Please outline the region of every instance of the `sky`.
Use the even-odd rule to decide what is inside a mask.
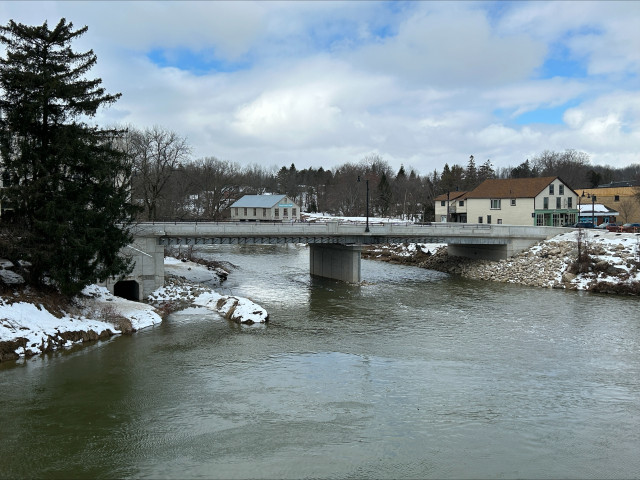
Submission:
[[[587,153],[593,164],[620,168],[640,161],[640,1],[514,1],[483,2],[379,1],[285,1],[281,2],[219,1],[106,1],[37,2],[1,1],[0,21],[54,27],[62,17],[78,28],[88,25],[88,32],[73,44],[78,52],[93,49],[99,61],[88,77],[100,77],[107,92],[123,94],[117,103],[99,112],[95,121],[101,125],[129,125],[142,129],[158,126],[184,136],[191,147],[191,158],[213,157],[245,166],[319,168],[329,169],[377,154],[397,172],[401,165],[422,175],[441,170],[445,163],[466,166],[471,154],[478,166],[489,159],[494,168],[514,167],[546,150],[562,152],[568,148]]]

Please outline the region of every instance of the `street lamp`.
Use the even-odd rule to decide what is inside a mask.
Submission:
[[[367,179],[365,180],[366,184],[366,225],[365,232],[370,232],[369,225],[369,180]],[[357,181],[360,182],[361,180],[359,175]]]
[[[594,206],[595,208],[596,195],[593,195],[591,196],[592,200],[592,223],[594,226],[594,227],[596,226],[595,219],[595,215]]]

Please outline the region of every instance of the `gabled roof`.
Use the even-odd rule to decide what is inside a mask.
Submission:
[[[279,203],[282,199],[286,198],[286,195],[245,195],[231,205],[231,208],[236,207],[264,208],[269,208],[273,207]]]
[[[534,198],[539,194],[551,183],[559,177],[539,177],[535,178],[496,179],[488,179],[473,190],[467,194],[467,198]]]
[[[466,198],[467,193],[470,193],[467,191],[453,191],[449,192],[449,201],[460,200]],[[434,201],[440,201],[447,200],[447,193],[444,193],[434,198]]]

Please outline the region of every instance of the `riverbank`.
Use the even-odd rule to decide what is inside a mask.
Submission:
[[[93,285],[86,287],[81,294],[71,299],[48,292],[39,292],[23,284],[19,275],[12,271],[10,262],[1,262],[0,274],[4,288],[0,295],[0,362],[36,355],[74,346],[85,342],[108,339],[116,335],[128,334],[159,324],[171,312],[194,306],[203,307],[216,312],[228,320],[245,325],[268,322],[268,313],[262,307],[245,298],[215,293],[214,287],[219,285],[229,272],[220,267],[165,257],[165,286],[152,293],[146,303],[130,301],[113,295],[104,287]]]
[[[634,295],[640,294],[640,234],[626,234],[595,230],[583,231],[584,236],[580,239],[582,248],[588,253],[588,261],[580,268],[576,263],[578,252],[578,231],[569,232],[539,243],[511,258],[499,261],[476,260],[448,255],[446,245],[412,244],[405,245],[371,246],[363,250],[363,258],[421,267],[477,280],[504,282],[539,287]]]

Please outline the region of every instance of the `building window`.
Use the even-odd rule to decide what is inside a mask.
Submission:
[[[296,217],[297,215],[297,210],[296,208],[292,208],[292,217]]]
[[[562,185],[559,185],[559,195],[564,195],[564,185],[560,184]]]
[[[549,208],[549,199],[548,197],[544,197],[543,200],[543,209],[548,210]]]
[[[554,195],[554,184],[550,184],[549,187],[549,195]]]
[[[621,201],[620,200],[620,199],[619,195],[615,195],[614,197],[614,201],[617,202]]]
[[[491,215],[487,215],[487,224],[491,224]]]
[[[573,198],[572,197],[568,197],[567,200],[567,204],[569,209],[573,208],[573,201],[572,203]]]
[[[279,218],[279,208],[275,208],[274,212],[274,216],[275,218]]]
[[[459,201],[459,206],[462,207],[464,206],[464,201]]]
[[[267,217],[267,208],[263,208],[263,217]]]
[[[510,201],[510,205],[512,206],[516,206],[516,199],[511,199]]]
[[[443,199],[441,202],[441,206],[445,206],[446,204],[446,203]]]
[[[483,223],[483,217],[481,216],[479,217],[478,218],[478,223],[481,224]]]
[[[253,216],[256,217],[257,217],[257,208],[253,208]]]
[[[556,209],[561,209],[562,207],[562,198],[560,197],[556,197]]]
[[[545,224],[545,219],[543,214],[537,214],[536,217],[536,225],[539,226],[544,226]]]
[[[288,208],[283,208],[283,218],[289,217],[288,216]]]
[[[238,217],[239,213],[238,215],[238,208],[236,207],[234,208],[235,212],[235,216]]]
[[[242,210],[244,210],[244,215],[246,218],[247,214],[247,208],[246,207]]]
[[[502,220],[503,219],[498,219],[497,222],[497,224],[501,225],[503,223]]]
[[[446,223],[447,222],[447,218],[446,215],[441,215],[441,221],[442,223]]]
[[[501,200],[499,199],[491,199],[491,209],[500,209],[501,207]]]

